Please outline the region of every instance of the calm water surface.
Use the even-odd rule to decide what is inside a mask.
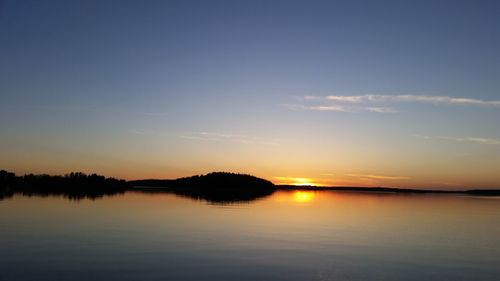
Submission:
[[[169,194],[148,194],[136,192],[94,200],[71,201],[60,197],[28,197],[18,196],[0,201],[0,280],[268,280],[500,280],[500,198],[454,196],[404,195],[391,195],[327,192],[281,191],[263,199],[247,203],[217,205]]]

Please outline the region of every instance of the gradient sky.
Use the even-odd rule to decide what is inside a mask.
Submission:
[[[0,167],[20,174],[29,172],[59,174],[75,171],[93,172],[123,178],[171,178],[220,170],[253,174],[280,183],[312,183],[326,185],[389,186],[456,189],[472,187],[500,188],[500,1],[0,1]]]

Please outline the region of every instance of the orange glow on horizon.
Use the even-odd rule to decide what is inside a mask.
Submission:
[[[288,177],[275,177],[276,181],[277,179],[277,184],[282,185],[286,185],[305,186],[320,186],[320,184],[315,183],[314,179],[308,178]]]

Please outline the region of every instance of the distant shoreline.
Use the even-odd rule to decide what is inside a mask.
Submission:
[[[486,189],[455,190],[433,190],[400,188],[378,187],[342,187],[338,186],[332,187],[317,186],[283,185],[275,185],[277,190],[293,190],[316,191],[342,191],[359,192],[382,193],[391,193],[414,194],[461,194],[466,195],[489,196],[500,196],[500,189],[494,189],[490,190]]]
[[[404,194],[432,194],[455,195],[482,196],[500,196],[500,190],[497,189],[493,190],[478,189],[462,190],[432,190],[416,189],[400,188],[378,187],[360,187],[338,186],[333,187],[323,186],[279,185],[274,185],[274,190],[289,191],[334,191],[345,192],[368,193]],[[158,192],[165,191],[165,192],[178,190],[178,187],[169,186],[167,185],[131,185],[132,190],[155,192],[154,191]],[[163,181],[162,179],[157,181]]]

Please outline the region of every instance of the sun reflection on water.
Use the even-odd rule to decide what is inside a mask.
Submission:
[[[313,191],[294,191],[292,197],[294,202],[301,203],[306,203],[311,201],[314,199],[315,195]]]

